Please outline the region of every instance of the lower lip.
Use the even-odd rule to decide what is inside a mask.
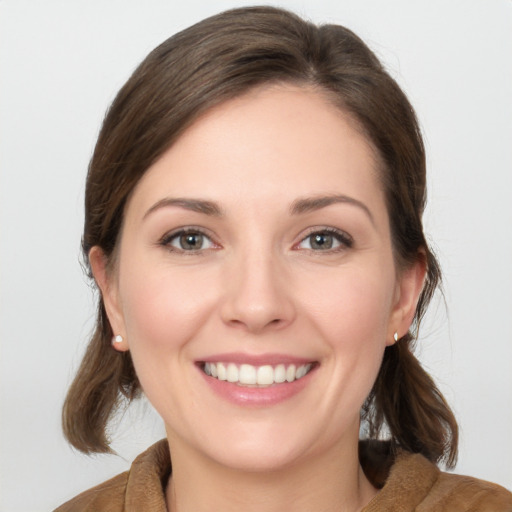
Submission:
[[[207,375],[199,367],[199,370],[205,381],[212,391],[224,399],[240,406],[248,406],[263,407],[278,404],[287,400],[296,395],[307,386],[316,367],[303,377],[295,381],[276,384],[266,387],[247,387],[226,381],[222,381]]]

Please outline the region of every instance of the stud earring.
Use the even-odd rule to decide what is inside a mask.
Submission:
[[[123,341],[123,337],[120,335],[115,335],[117,336],[113,337],[112,343],[114,344],[115,343],[122,343]]]
[[[398,334],[396,331],[393,336],[395,342],[399,341],[398,340]]]

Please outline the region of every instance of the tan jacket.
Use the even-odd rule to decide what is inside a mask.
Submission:
[[[512,494],[498,485],[468,477],[441,472],[437,467],[419,454],[402,453],[392,466],[388,477],[380,491],[361,512],[512,512]],[[164,492],[166,484],[171,472],[170,458],[167,441],[162,440],[137,457],[129,470],[81,494],[58,508],[54,512],[167,512]]]

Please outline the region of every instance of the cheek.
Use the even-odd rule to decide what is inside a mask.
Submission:
[[[188,374],[182,371],[189,364],[191,351],[198,333],[214,301],[208,294],[209,282],[199,287],[196,280],[183,277],[167,268],[152,267],[147,273],[142,270],[139,262],[137,269],[124,276],[123,285],[120,289],[128,344],[135,370],[145,395],[167,423],[171,422],[175,423],[177,418],[183,417],[182,411],[193,409],[194,405],[190,395],[178,392],[181,389],[192,389]]]
[[[198,278],[187,273],[173,272],[170,268],[154,266],[148,272],[144,272],[139,264],[137,271],[128,273],[121,282],[123,283],[121,290],[122,307],[128,341],[135,358],[144,351],[146,356],[151,355],[158,358],[158,352],[178,349],[192,338],[200,323],[200,319],[210,310],[213,303],[211,280]]]
[[[313,293],[311,288],[303,290],[302,294],[304,298],[303,304],[305,313],[323,331],[326,338],[331,340],[335,345],[341,344],[356,345],[362,349],[361,342],[367,340],[363,345],[371,345],[371,340],[379,340],[384,342],[390,317],[394,292],[394,275],[389,271],[377,267],[377,271],[372,274],[365,269],[352,268],[348,269],[341,269],[339,273],[322,276],[316,275]]]
[[[332,379],[329,385],[333,388],[333,392],[343,393],[346,398],[352,401],[352,406],[356,409],[362,404],[372,387],[379,370],[387,340],[388,328],[394,293],[394,274],[385,270],[373,274],[352,268],[350,272],[343,272],[335,279],[317,280],[318,285],[324,284],[322,288],[317,287],[317,292],[311,295],[311,301],[304,304],[304,310],[315,331],[320,332],[325,344],[326,361],[330,368]],[[350,388],[352,393],[346,394]]]

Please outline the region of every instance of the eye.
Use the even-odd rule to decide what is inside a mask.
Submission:
[[[163,237],[160,243],[165,246],[174,251],[195,252],[210,249],[215,247],[215,245],[207,235],[196,229],[186,229],[171,233]]]
[[[322,229],[313,231],[298,244],[296,248],[320,252],[321,251],[335,251],[352,247],[353,243],[353,240],[351,236],[341,231],[334,229]]]

